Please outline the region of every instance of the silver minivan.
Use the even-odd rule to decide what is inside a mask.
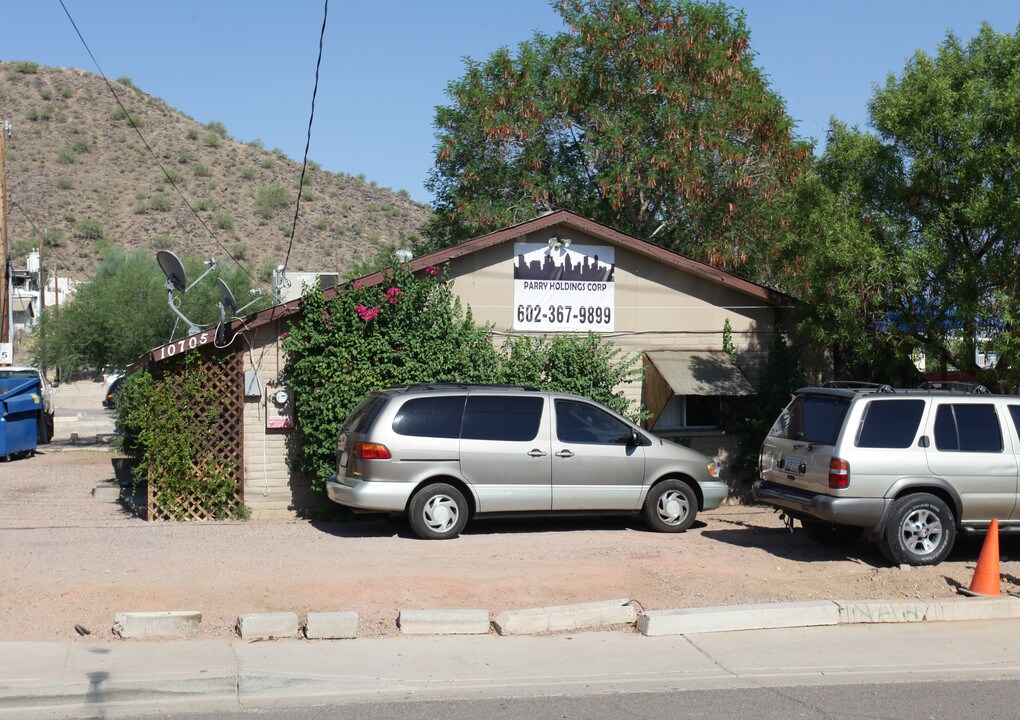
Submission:
[[[946,385],[952,389],[895,390],[888,386],[864,387],[817,387],[800,389],[778,418],[761,449],[759,479],[752,488],[757,499],[801,521],[808,535],[824,545],[850,543],[865,534],[879,545],[886,557],[897,564],[932,565],[943,561],[953,547],[957,532],[986,533],[993,518],[998,520],[1001,532],[1020,532],[1018,457],[1020,453],[1020,397],[991,395],[980,386]]]
[[[641,514],[653,530],[676,533],[691,527],[698,511],[718,507],[729,491],[713,461],[700,453],[652,435],[601,404],[582,397],[515,386],[430,384],[395,387],[369,394],[345,421],[337,439],[337,473],[326,482],[329,499],[356,511],[406,514],[415,533],[424,539],[456,538],[471,517],[550,513]]]

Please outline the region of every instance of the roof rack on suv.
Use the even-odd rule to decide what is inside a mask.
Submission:
[[[828,380],[820,385],[820,387],[827,388],[852,389],[873,389],[877,392],[882,393],[895,393],[895,390],[889,384],[844,380]]]
[[[918,388],[925,390],[942,390],[952,392],[970,394],[990,394],[990,390],[983,385],[977,383],[960,381],[936,380],[923,382]]]
[[[532,391],[537,391],[541,388],[530,386],[521,385],[489,383],[480,383],[439,382],[435,383],[416,383],[405,385],[394,386],[387,389],[393,390],[418,391],[460,389],[490,389]]]

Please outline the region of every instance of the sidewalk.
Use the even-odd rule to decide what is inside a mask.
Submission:
[[[115,424],[110,411],[101,406],[108,384],[87,380],[62,383],[53,387],[54,419],[54,436],[50,445],[42,448],[53,450],[95,449],[108,450],[112,449]]]
[[[1020,679],[1020,619],[945,623],[838,626],[648,637],[628,632],[604,632],[531,637],[471,636],[390,638],[316,642],[294,640],[254,643],[235,641],[84,643],[0,643],[0,717],[34,718],[103,716],[120,713],[208,711],[308,702],[365,702],[702,689],[731,689],[804,685],[935,681],[946,679]]]

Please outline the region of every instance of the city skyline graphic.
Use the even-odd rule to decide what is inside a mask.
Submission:
[[[615,264],[608,264],[600,262],[598,254],[589,255],[584,253],[564,251],[562,261],[558,264],[551,249],[544,249],[544,260],[532,260],[529,264],[524,253],[519,253],[514,268],[514,280],[550,280],[614,282]],[[571,254],[580,256],[583,260],[572,261]]]

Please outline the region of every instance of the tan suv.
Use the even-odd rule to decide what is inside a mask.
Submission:
[[[781,510],[790,518],[800,519],[808,536],[824,544],[847,544],[864,535],[877,542],[888,559],[898,564],[935,565],[944,560],[952,548],[958,531],[985,533],[994,517],[1003,532],[1020,531],[1020,507],[1018,503],[1018,456],[1020,452],[1020,397],[991,395],[979,385],[947,389],[893,390],[890,386],[840,387],[832,385],[800,389],[776,421],[761,449],[758,479],[752,493],[761,502]]]

